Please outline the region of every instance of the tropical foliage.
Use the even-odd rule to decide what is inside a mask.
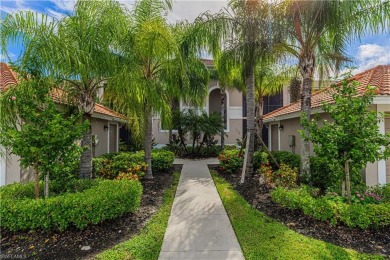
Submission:
[[[353,39],[358,39],[364,34],[368,32],[378,32],[389,27],[390,19],[388,19],[390,12],[390,4],[388,1],[374,0],[364,0],[350,1],[334,0],[312,1],[288,0],[282,2],[279,6],[278,12],[273,13],[274,19],[283,29],[285,34],[289,39],[285,47],[286,50],[298,59],[298,65],[302,80],[302,89],[301,110],[310,121],[312,88],[313,78],[317,69],[320,78],[334,71],[338,71],[343,63],[348,61],[345,54],[345,48],[347,43]],[[310,170],[310,150],[308,138],[309,133],[306,128],[305,133],[306,138],[302,138],[301,152],[302,158],[302,162],[301,173],[308,175]]]
[[[94,109],[98,91],[103,87],[103,83],[113,74],[111,70],[118,63],[119,57],[113,53],[118,37],[123,34],[126,17],[120,4],[115,1],[106,0],[104,1],[77,1],[72,14],[58,20],[44,14],[40,14],[29,11],[22,11],[11,14],[1,21],[0,29],[1,33],[1,47],[2,53],[6,53],[9,44],[22,43],[24,47],[16,62],[22,71],[33,72],[51,76],[57,83],[50,86],[63,90],[64,95],[59,95],[63,102],[75,104],[83,114],[83,121],[90,122]],[[84,133],[81,145],[86,148],[81,156],[80,177],[85,178],[90,177],[92,172],[92,155],[91,126]]]
[[[118,52],[121,57],[121,62],[116,75],[109,83],[108,96],[114,103],[116,108],[130,118],[134,129],[138,129],[137,133],[146,133],[137,136],[144,140],[145,160],[148,166],[145,177],[152,178],[152,165],[151,160],[153,114],[158,114],[163,122],[168,123],[171,119],[171,110],[172,102],[176,99],[180,99],[190,104],[200,104],[207,92],[207,85],[209,74],[205,66],[195,57],[190,43],[186,38],[187,33],[190,28],[188,24],[182,24],[175,27],[168,24],[164,16],[171,7],[170,1],[152,0],[141,0],[136,3],[134,8],[127,16],[126,30],[120,40]]]
[[[339,182],[345,184],[341,180],[345,179],[346,188],[348,200],[351,201],[351,174],[354,180],[360,180],[360,172],[367,164],[390,157],[390,134],[383,135],[379,130],[378,123],[382,120],[384,115],[378,117],[377,112],[369,110],[372,102],[375,91],[368,86],[364,94],[358,95],[359,82],[349,82],[345,79],[341,85],[334,85],[331,89],[334,102],[333,104],[326,103],[321,106],[324,112],[329,114],[333,122],[322,120],[321,128],[318,124],[320,120],[314,120],[308,121],[304,115],[301,122],[310,133],[309,140],[314,143],[314,149],[317,155],[327,161],[333,173],[339,177]]]
[[[48,93],[50,84],[48,80],[30,77],[30,79],[22,82],[17,86],[10,89],[5,93],[0,96],[0,110],[3,115],[0,122],[0,145],[4,147],[10,153],[20,156],[20,165],[26,168],[30,167],[34,169],[35,181],[35,197],[39,198],[39,189],[38,184],[40,171],[46,176],[46,183],[49,179],[49,172],[56,179],[60,180],[64,183],[72,177],[73,172],[66,172],[66,167],[79,163],[79,157],[82,151],[76,143],[82,136],[88,125],[85,123],[81,123],[81,114],[73,112],[71,107],[65,108],[61,108],[56,104]],[[47,197],[49,192],[48,185],[45,191]],[[58,171],[59,167],[63,170]]]

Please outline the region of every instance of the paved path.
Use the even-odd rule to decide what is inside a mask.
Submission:
[[[204,259],[217,260],[221,259],[238,260],[244,259],[242,252],[228,217],[215,186],[208,169],[207,164],[216,164],[217,160],[176,160],[175,163],[184,164],[168,224],[159,258],[159,260],[174,259],[186,260],[193,259]]]

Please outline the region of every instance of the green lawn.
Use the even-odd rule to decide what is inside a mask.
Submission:
[[[328,243],[301,235],[272,219],[250,206],[242,196],[238,194],[224,178],[218,176],[216,172],[212,170],[212,176],[229,217],[242,249],[246,260],[255,259],[253,260],[262,259],[383,259],[379,256],[361,254],[353,250],[347,249]]]
[[[158,259],[168,221],[176,190],[180,174],[175,171],[173,178],[173,183],[171,187],[164,192],[163,199],[163,204],[156,214],[152,217],[138,235],[134,236],[129,240],[119,244],[111,249],[105,251],[96,256],[96,259],[108,260],[113,259],[124,259],[151,260]]]

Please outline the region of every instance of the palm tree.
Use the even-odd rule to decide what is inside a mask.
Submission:
[[[152,178],[151,152],[152,148],[152,132],[153,114],[159,114],[162,121],[169,124],[171,117],[171,105],[173,100],[181,98],[185,102],[199,104],[205,95],[208,78],[208,73],[203,64],[196,60],[192,54],[189,44],[185,37],[187,28],[185,24],[175,27],[171,26],[165,21],[164,14],[171,7],[171,3],[160,0],[142,0],[137,2],[129,17],[128,29],[119,43],[117,52],[121,59],[121,63],[119,67],[117,76],[113,77],[108,86],[109,95],[118,109],[128,115],[133,124],[139,129],[140,137],[144,139],[145,161],[148,166],[145,178]]]
[[[264,112],[264,96],[271,96],[277,94],[281,92],[285,83],[289,80],[294,71],[293,67],[287,67],[281,64],[276,63],[271,60],[267,61],[261,61],[257,64],[256,68],[255,79],[255,88],[257,104],[257,117],[256,115],[257,123],[258,138],[262,139],[263,120]]]
[[[390,22],[390,2],[378,0],[357,0],[353,1],[331,0],[308,1],[296,0],[285,0],[279,6],[280,11],[275,13],[275,19],[279,21],[285,29],[285,33],[290,37],[290,43],[285,48],[298,59],[298,66],[303,82],[301,101],[301,110],[304,116],[310,119],[311,109],[311,101],[313,77],[317,68],[321,77],[333,70],[337,71],[343,63],[348,60],[345,57],[345,49],[346,43],[359,38],[368,31],[377,32],[384,28],[389,28]],[[307,138],[302,138],[301,156],[302,156],[301,174],[307,175],[310,171],[309,148],[309,142]],[[309,133],[305,128],[305,136],[308,137]]]
[[[58,20],[51,18],[46,15],[29,12],[20,12],[9,15],[1,22],[1,38],[2,52],[5,53],[9,42],[13,43],[21,40],[24,46],[23,51],[17,62],[22,70],[32,71],[38,70],[56,79],[59,87],[63,89],[69,102],[75,103],[83,114],[83,121],[90,122],[94,109],[97,92],[111,75],[110,70],[118,60],[117,56],[112,54],[113,42],[122,33],[125,17],[121,6],[115,1],[107,0],[105,1],[78,1],[75,6],[73,14]],[[82,138],[81,144],[85,149],[81,156],[80,171],[80,178],[89,178],[92,173],[91,125]]]
[[[229,5],[230,11],[225,9],[216,14],[205,13],[196,19],[195,24],[197,28],[194,39],[202,47],[206,47],[213,55],[216,60],[223,59],[225,68],[241,67],[240,73],[246,89],[247,113],[247,129],[250,142],[249,149],[246,150],[247,156],[247,173],[253,174],[254,135],[256,130],[255,123],[255,68],[258,60],[267,58],[270,54],[278,36],[276,32],[268,30],[273,22],[269,20],[269,13],[272,12],[273,5],[265,1],[257,0],[230,0]],[[222,54],[223,58],[219,58]]]

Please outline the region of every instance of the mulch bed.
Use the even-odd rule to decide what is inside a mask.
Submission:
[[[142,228],[150,217],[157,212],[162,203],[162,197],[164,190],[170,187],[172,182],[172,173],[160,173],[154,175],[153,179],[142,179],[143,191],[141,205],[138,211],[133,214],[127,214],[115,219],[105,221],[97,225],[91,226],[83,230],[69,229],[63,232],[48,232],[39,230],[26,232],[1,232],[1,258],[19,258],[42,259],[87,259],[91,258],[98,253],[132,237]],[[88,250],[82,250],[82,246],[91,248]]]
[[[240,185],[239,182],[241,177],[240,174],[228,174],[218,170],[219,174],[227,180],[252,206],[268,216],[279,221],[293,230],[301,234],[341,246],[341,247],[354,249],[360,252],[369,253],[381,254],[386,256],[390,256],[390,227],[378,229],[379,230],[370,229],[364,230],[356,228],[350,228],[341,224],[333,226],[328,222],[317,220],[309,216],[303,214],[302,210],[296,210],[284,208],[273,202],[270,196],[270,189],[265,186],[259,184],[259,176],[247,176],[244,184]]]

